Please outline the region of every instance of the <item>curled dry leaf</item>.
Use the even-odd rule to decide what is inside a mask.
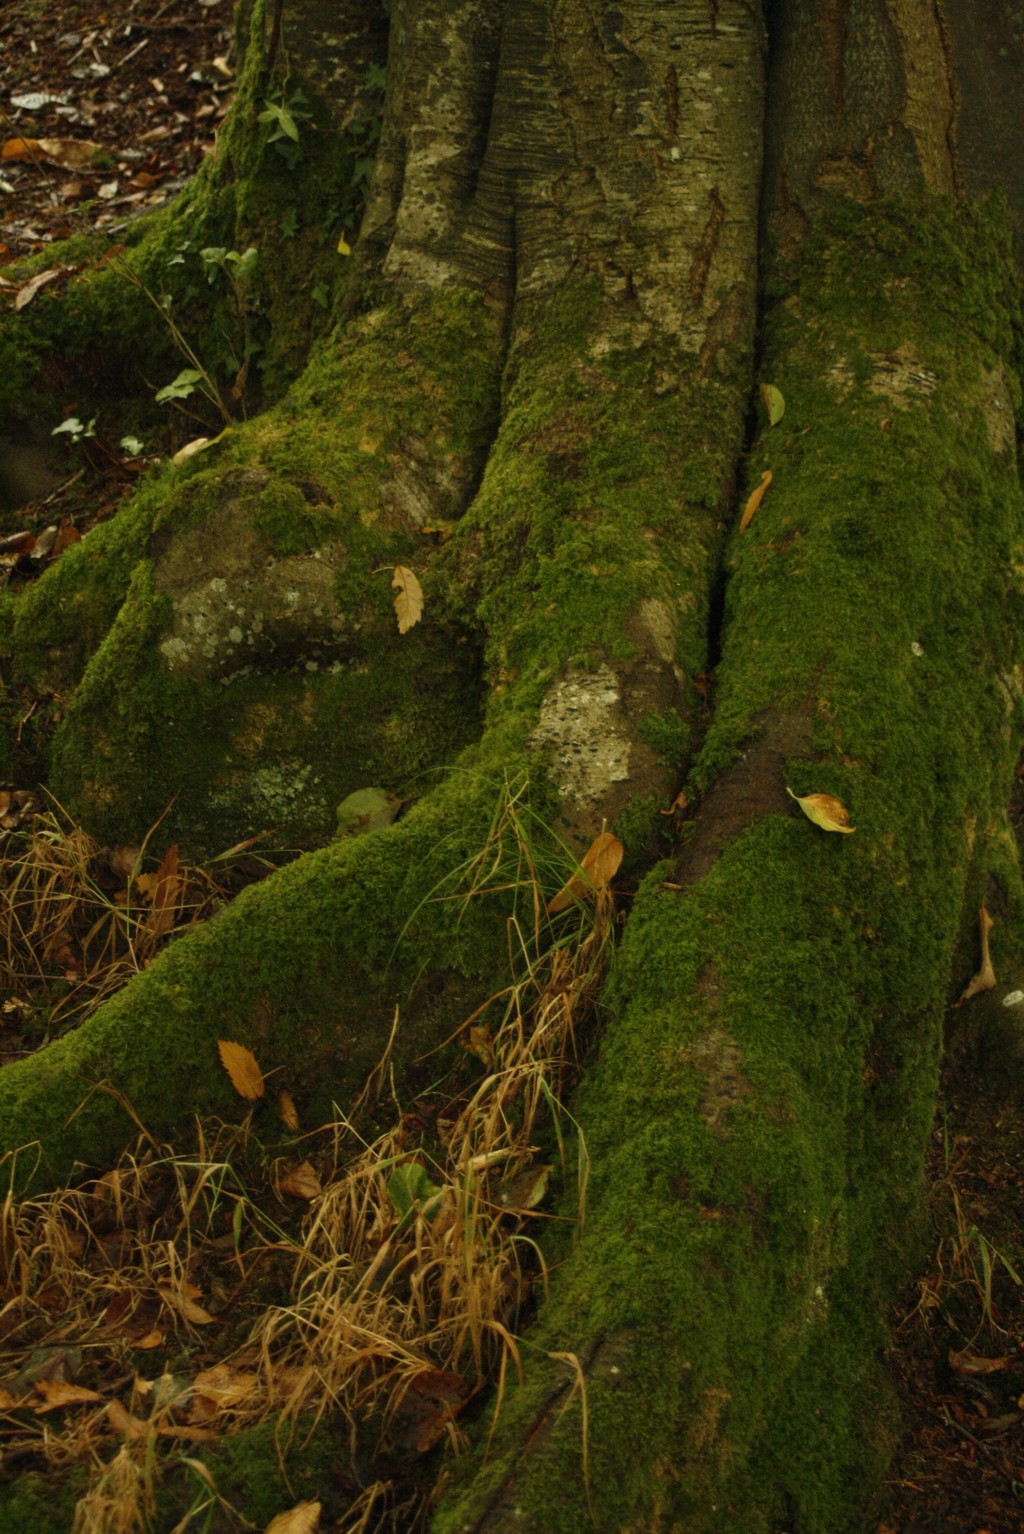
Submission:
[[[398,624],[399,633],[404,634],[421,620],[424,604],[424,598],[422,588],[414,572],[406,566],[395,565],[391,586],[396,592],[394,603]]]
[[[295,1198],[312,1201],[324,1191],[318,1175],[310,1162],[307,1160],[300,1163],[280,1178],[278,1184],[279,1191]]]
[[[222,1062],[236,1091],[247,1101],[257,1101],[264,1095],[265,1085],[261,1070],[252,1052],[244,1046],[235,1042],[220,1040],[218,1044],[218,1051]]]
[[[552,899],[546,907],[548,914],[555,914],[568,908],[575,900],[583,898],[607,887],[620,866],[624,853],[623,845],[611,832],[603,831],[596,837],[581,861],[580,872],[574,875]]]
[[[762,473],[761,482],[750,495],[746,503],[739,525],[739,532],[743,534],[760,506],[766,491],[773,478],[773,472],[769,469]]]
[[[299,1129],[299,1117],[293,1100],[290,1093],[285,1089],[281,1089],[278,1094],[278,1112],[281,1123],[290,1133],[296,1133]]]
[[[856,828],[849,824],[849,813],[839,801],[830,795],[822,794],[812,794],[804,796],[797,796],[787,787],[787,792],[798,804],[807,818],[826,831],[852,834]]]
[[[960,998],[960,1002],[965,1002],[975,995],[995,987],[998,982],[991,959],[989,944],[989,934],[994,922],[983,904],[979,909],[978,917],[981,949],[981,963],[979,969],[966,986]]]
[[[266,1527],[264,1534],[315,1534],[320,1526],[321,1505],[320,1501],[302,1501],[290,1510],[276,1515]]]

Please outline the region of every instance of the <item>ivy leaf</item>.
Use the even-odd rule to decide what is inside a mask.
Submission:
[[[425,1168],[419,1162],[408,1162],[398,1166],[388,1179],[387,1190],[389,1198],[402,1224],[406,1223],[417,1208],[425,1219],[431,1219],[438,1210],[445,1190],[431,1182]]]
[[[798,804],[807,818],[826,831],[852,834],[856,828],[849,825],[849,813],[839,801],[830,795],[822,794],[810,794],[802,797],[795,794],[787,787],[787,792]]]

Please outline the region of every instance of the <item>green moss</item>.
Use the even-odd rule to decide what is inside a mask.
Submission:
[[[690,725],[682,719],[675,709],[671,708],[659,714],[649,714],[640,723],[639,734],[659,755],[668,766],[678,768],[685,759],[692,733]]]
[[[918,1250],[922,1161],[937,1080],[946,985],[979,824],[997,823],[1012,779],[1017,720],[992,672],[1011,674],[1019,652],[1019,597],[1014,576],[1024,519],[1012,448],[986,418],[990,371],[1009,368],[1016,298],[1009,245],[1001,228],[941,205],[905,212],[843,205],[814,240],[765,327],[764,374],[786,394],[786,421],[753,445],[750,482],[771,466],[774,482],[749,531],[735,538],[715,714],[695,776],[712,819],[731,801],[715,787],[724,767],[740,785],[709,872],[694,879],[685,849],[675,879],[658,870],[638,893],[607,996],[610,1024],[574,1106],[592,1164],[584,1233],[559,1268],[551,1306],[531,1334],[525,1387],[507,1404],[487,1458],[474,1457],[434,1522],[438,1534],[465,1527],[492,1498],[552,1533],[669,1524],[681,1534],[794,1527],[817,1534],[866,1528],[893,1421],[873,1361],[883,1342],[887,1297]],[[839,796],[857,825],[854,836],[828,836],[785,799],[786,786]],[[569,1347],[582,1359],[587,1379],[590,1487],[583,1495],[579,1405],[560,1415],[571,1375],[543,1354]]]

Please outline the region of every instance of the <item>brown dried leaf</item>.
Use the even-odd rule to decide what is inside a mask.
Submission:
[[[739,533],[743,533],[746,529],[760,506],[768,486],[772,482],[773,475],[771,470],[765,470],[762,474],[761,482],[750,495],[745,506],[738,529]]]
[[[603,830],[595,839],[582,859],[579,873],[574,875],[547,905],[547,914],[555,914],[568,908],[575,900],[583,898],[607,887],[620,865],[624,854],[623,844],[611,833]]]
[[[979,909],[978,917],[981,949],[981,963],[979,969],[966,986],[960,998],[960,1002],[965,1002],[975,995],[995,987],[998,983],[990,956],[989,941],[989,933],[994,923],[984,904]]]
[[[64,274],[65,268],[61,267],[55,267],[39,273],[20,287],[15,298],[14,305],[15,311],[20,311],[30,303],[42,287],[55,280]]]
[[[281,1123],[289,1132],[294,1133],[298,1132],[300,1125],[298,1113],[291,1095],[286,1089],[281,1089],[278,1094],[278,1113]]]
[[[302,1501],[290,1510],[276,1515],[266,1527],[265,1534],[315,1534],[320,1525],[321,1505],[320,1501]]]
[[[257,1101],[264,1095],[265,1085],[261,1070],[252,1052],[246,1047],[235,1042],[222,1040],[217,1042],[221,1060],[236,1091],[247,1101]]]
[[[250,1398],[259,1389],[259,1381],[256,1375],[231,1368],[228,1364],[220,1363],[197,1374],[192,1382],[194,1391],[199,1395],[211,1401],[220,1408],[235,1406]]]
[[[69,1405],[100,1402],[103,1398],[100,1393],[90,1389],[61,1381],[49,1379],[37,1379],[34,1384],[35,1392],[44,1398],[42,1402],[34,1407],[35,1414],[40,1414]]]
[[[29,1398],[25,1396],[21,1397],[16,1397],[3,1387],[0,1387],[0,1410],[17,1409],[25,1405]]]
[[[16,136],[6,140],[0,148],[0,159],[14,163],[24,161],[32,161],[40,159],[40,146],[38,140],[21,136]]]
[[[422,616],[424,601],[423,591],[418,579],[412,570],[402,565],[395,565],[391,586],[396,593],[394,601],[399,633],[404,634],[418,622]]]
[[[107,1416],[113,1428],[129,1440],[137,1440],[147,1436],[149,1430],[146,1422],[128,1412],[124,1406],[116,1399],[107,1404]]]
[[[1005,1371],[1012,1360],[1006,1357],[988,1358],[972,1354],[967,1350],[960,1351],[950,1350],[948,1357],[949,1366],[956,1372],[966,1376],[983,1376]]]
[[[175,1289],[168,1285],[157,1285],[158,1292],[166,1304],[183,1316],[186,1320],[195,1325],[207,1325],[214,1324],[215,1318],[186,1294]]]
[[[307,1160],[300,1163],[280,1178],[278,1184],[279,1191],[292,1197],[310,1201],[320,1195],[324,1191],[318,1175],[310,1162]]]
[[[92,141],[72,139],[45,138],[37,141],[38,148],[46,158],[65,170],[74,172],[92,167],[97,156],[102,154],[101,146]]]

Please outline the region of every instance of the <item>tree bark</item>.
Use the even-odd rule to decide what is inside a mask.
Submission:
[[[1024,896],[1005,809],[1020,741],[1020,490],[1017,460],[1020,182],[1008,186],[1009,211],[976,202],[1017,130],[1006,104],[1021,44],[1010,10],[902,0],[780,0],[769,12],[738,0],[676,5],[392,0],[385,123],[365,216],[331,334],[287,396],[225,442],[210,465],[158,475],[112,525],[70,552],[13,612],[13,674],[75,689],[53,746],[53,782],[85,820],[113,838],[154,819],[170,780],[187,787],[167,831],[200,845],[252,829],[254,767],[313,765],[288,827],[311,843],[326,838],[334,803],[371,776],[417,804],[385,832],[312,852],[166,954],[75,1034],[0,1074],[2,1143],[42,1142],[44,1178],[108,1161],[128,1134],[118,1097],[100,1092],[64,1127],[83,1092],[103,1080],[159,1135],[193,1111],[227,1111],[214,1041],[243,1036],[268,1069],[302,1055],[297,1084],[310,1109],[355,1095],[401,1005],[398,1070],[444,1038],[489,990],[509,905],[500,893],[466,913],[428,899],[445,873],[482,845],[502,776],[526,776],[556,832],[579,854],[606,822],[621,834],[638,887],[603,1003],[604,1031],[573,1106],[592,1167],[582,1231],[549,1242],[553,1284],[493,1433],[448,1470],[435,1530],[849,1530],[865,1527],[889,1444],[888,1397],[876,1363],[887,1302],[914,1252],[924,1146],[933,1110],[947,992],[967,914],[986,899],[1014,929]],[[379,567],[415,563],[427,596],[422,629],[397,636]],[[693,807],[671,859],[652,866],[658,820],[685,776]],[[830,794],[849,811],[852,834],[831,834],[802,816],[791,795]],[[285,489],[315,508],[314,532],[275,534]],[[252,24],[265,75],[275,68],[274,28],[257,4]],[[288,67],[330,97],[317,51],[297,49]],[[300,639],[273,603],[289,582],[302,591]],[[377,10],[351,5],[344,24],[371,49]],[[770,469],[765,498],[743,532],[735,513]],[[785,415],[771,425],[755,384],[781,391]],[[189,761],[204,734],[236,765]],[[455,763],[429,793],[413,790],[426,768]],[[181,752],[160,727],[167,714],[191,731]],[[999,54],[992,113],[977,81]],[[316,623],[316,667],[297,674]],[[176,1083],[182,1059],[205,1068]],[[423,529],[455,523],[443,544]]]

